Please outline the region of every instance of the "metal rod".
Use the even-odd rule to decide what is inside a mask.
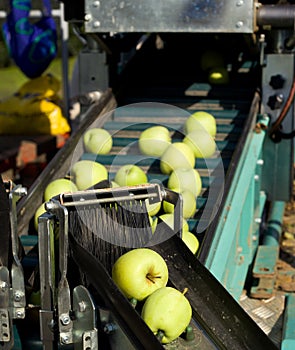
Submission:
[[[258,26],[269,26],[277,28],[289,28],[294,29],[295,11],[295,5],[287,4],[282,5],[264,5],[259,7],[257,11],[257,18],[256,16]]]
[[[273,203],[270,213],[267,225],[267,227],[266,231],[263,236],[263,245],[272,246],[278,246],[280,241],[280,238],[282,230],[282,219],[284,212],[285,206],[285,202],[279,201],[277,201]]]

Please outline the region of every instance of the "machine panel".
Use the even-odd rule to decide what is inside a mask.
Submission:
[[[143,0],[132,1],[126,0],[119,1],[115,0],[106,1],[90,0],[85,0],[85,28],[86,32],[204,32],[253,33],[254,24],[254,2],[249,0],[235,0],[231,1],[221,0],[169,0],[165,1],[151,0],[147,1]]]

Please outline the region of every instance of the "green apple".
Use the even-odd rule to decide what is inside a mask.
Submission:
[[[224,59],[221,53],[216,50],[214,50],[210,49],[203,52],[200,59],[200,64],[201,68],[203,71],[207,71],[214,67],[223,67],[225,64]]]
[[[188,231],[183,231],[182,238],[182,239],[187,246],[192,252],[194,255],[198,251],[199,245],[199,241],[195,235],[192,232]]]
[[[120,187],[115,181],[111,181],[111,187],[114,188]]]
[[[131,186],[148,183],[148,179],[146,173],[138,166],[134,164],[127,164],[122,166],[121,166],[116,173],[114,180],[119,186]]]
[[[117,286],[128,299],[134,298],[139,301],[143,300],[159,288],[166,286],[168,279],[168,268],[166,263],[162,256],[153,250],[148,248],[138,248],[129,251],[118,258],[115,262],[112,269],[112,277]]]
[[[148,128],[141,133],[138,141],[138,145],[140,150],[142,154],[156,157],[160,157],[171,143],[170,131],[166,127],[159,125],[156,126],[153,126]]]
[[[148,199],[146,199],[145,202],[148,214],[151,216],[155,216],[159,211],[161,208],[161,202],[157,202],[153,203],[150,204]]]
[[[75,163],[72,167],[71,172],[71,177],[74,182],[79,190],[85,190],[104,180],[108,180],[108,170],[104,165],[94,161],[88,160],[80,160]]]
[[[160,169],[163,174],[170,174],[174,170],[178,168],[185,168],[189,169],[194,168],[195,164],[195,158],[194,154],[192,150],[189,146],[182,142],[175,142],[170,145],[166,150],[161,157],[160,162]]]
[[[70,192],[74,192],[78,190],[76,184],[72,181],[68,179],[64,178],[59,178],[52,181],[45,187],[44,194],[44,201],[46,202],[50,200],[53,197],[62,193]]]
[[[171,190],[180,193],[182,197],[183,203],[183,218],[186,219],[193,217],[196,211],[196,198],[194,194],[189,190],[185,189],[181,191],[172,188]],[[174,211],[174,205],[166,201],[163,201],[163,209],[165,213],[173,213]]]
[[[225,85],[229,83],[229,75],[228,70],[224,67],[214,67],[212,68],[211,68],[208,74],[208,81],[210,84],[219,85]]]
[[[112,137],[110,133],[106,130],[102,128],[93,128],[86,131],[83,136],[83,142],[86,152],[88,152],[96,154],[107,154],[111,151],[113,143]]]
[[[164,213],[159,216],[160,219],[164,222],[173,230],[174,228],[174,213]],[[189,226],[187,220],[183,218],[182,221],[182,229],[183,231],[187,231],[189,230]],[[158,222],[157,223],[158,225]]]
[[[196,158],[208,158],[212,157],[216,150],[216,144],[214,139],[206,130],[202,130],[200,129],[198,130],[194,130],[189,133],[184,137],[183,142],[189,146],[193,151]]]
[[[186,135],[190,133],[191,131],[196,130],[204,130],[204,129],[213,137],[215,137],[216,133],[216,120],[214,116],[210,113],[203,111],[197,111],[188,117],[185,122],[184,126],[184,130]]]
[[[179,192],[184,190],[188,190],[192,192],[195,196],[196,197],[201,193],[202,187],[202,182],[201,178],[197,169],[192,169],[178,168],[173,171],[169,176],[167,186],[169,189],[173,189]]]
[[[190,323],[192,316],[192,308],[188,300],[185,295],[175,288],[166,286],[159,289],[152,293],[145,301],[142,309],[141,316],[147,325],[163,344],[169,343],[178,338],[186,329]]]
[[[37,209],[34,215],[34,228],[35,228],[37,232],[38,230],[38,220],[39,216],[40,216],[44,213],[46,212],[45,206],[45,202],[43,202]]]

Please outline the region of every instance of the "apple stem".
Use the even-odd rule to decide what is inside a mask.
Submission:
[[[148,273],[146,276],[146,278],[152,282],[153,283],[155,283],[154,279],[157,278],[161,278],[161,276],[152,276],[152,275]]]
[[[162,330],[158,330],[156,334],[157,339],[161,342],[165,335],[165,334]]]
[[[188,292],[188,288],[184,288],[183,292],[181,293],[184,295]]]

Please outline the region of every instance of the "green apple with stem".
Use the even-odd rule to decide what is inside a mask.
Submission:
[[[166,344],[171,342],[178,338],[183,333],[189,325],[192,317],[192,308],[189,301],[185,295],[187,289],[185,289],[183,293],[172,287],[166,286],[154,291],[145,301],[142,309],[141,316],[147,325],[158,338],[161,343]]]
[[[212,157],[216,150],[216,144],[214,138],[204,129],[205,130],[198,129],[200,130],[194,130],[190,132],[184,137],[183,142],[189,146],[193,151],[196,158],[208,158]]]
[[[46,202],[50,200],[53,197],[62,193],[73,192],[77,191],[78,189],[75,183],[69,179],[63,178],[59,178],[54,180],[48,183],[49,184],[45,187],[44,194],[44,201]]]
[[[70,175],[71,178],[76,185],[79,190],[85,190],[104,180],[108,180],[108,171],[106,167],[101,163],[89,160],[80,160],[75,163],[72,167]]]
[[[199,241],[195,235],[192,232],[188,231],[183,231],[182,238],[183,241],[192,252],[195,255],[199,248]]]
[[[112,136],[108,131],[102,128],[93,128],[86,131],[83,136],[83,141],[84,147],[86,152],[89,152],[95,154],[107,154],[111,151],[113,143]]]
[[[138,248],[129,251],[118,258],[115,262],[112,268],[112,279],[124,295],[129,299],[133,298],[139,301],[143,300],[146,298],[156,290],[166,285],[168,281],[168,268],[166,263],[162,256],[153,250],[148,248]]]
[[[183,204],[183,210],[182,215],[183,213],[183,218],[186,219],[193,217],[196,212],[196,198],[195,196],[190,190],[186,189],[180,191],[177,189],[173,189],[173,188],[170,190],[181,193]],[[163,209],[165,213],[173,213],[174,211],[174,205],[164,200],[163,203]]]
[[[142,154],[156,157],[160,157],[171,143],[171,138],[170,133],[167,127],[161,125],[157,125],[148,128],[141,133],[138,141],[138,145],[140,150]]]
[[[160,162],[160,169],[163,174],[170,174],[174,170],[178,168],[185,168],[189,169],[194,168],[195,164],[195,158],[194,154],[192,150],[189,146],[182,142],[175,142],[170,145],[166,150],[161,157]]]
[[[216,120],[214,116],[210,113],[203,111],[197,111],[189,116],[185,121],[184,126],[184,131],[186,135],[190,133],[191,131],[196,130],[205,130],[213,137],[215,137],[217,131]]]
[[[128,164],[121,166],[117,171],[114,180],[119,186],[133,186],[147,183],[148,179],[146,174],[142,168],[134,164]]]
[[[170,174],[168,179],[167,186],[169,189],[173,189],[179,192],[186,190],[188,190],[192,192],[195,196],[196,197],[200,195],[202,188],[202,180],[199,173],[197,169],[193,168],[195,169],[177,168],[179,169],[176,169]]]

